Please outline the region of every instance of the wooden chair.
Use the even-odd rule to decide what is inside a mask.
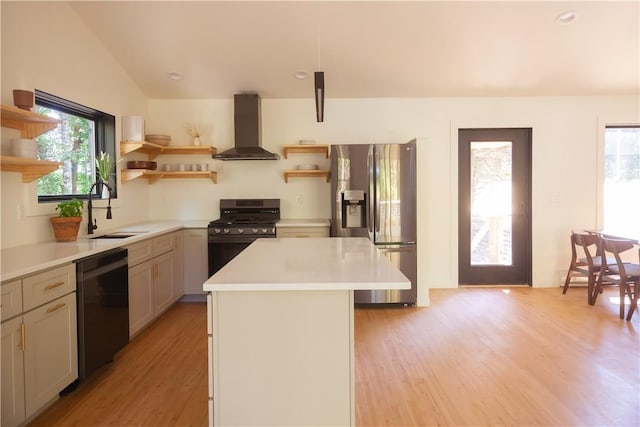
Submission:
[[[566,294],[568,288],[572,278],[576,276],[587,277],[588,290],[587,291],[587,302],[592,306],[595,302],[595,298],[594,293],[596,289],[596,282],[600,275],[602,264],[602,250],[600,246],[600,236],[593,234],[580,234],[572,231],[571,236],[571,251],[572,255],[563,290],[563,294]],[[578,258],[578,248],[581,248],[584,253],[584,257]],[[611,258],[610,263],[615,263],[615,259]],[[609,283],[604,280],[603,284]],[[599,292],[603,291],[600,287]]]
[[[640,264],[630,263],[622,261],[620,254],[634,248],[634,242],[629,240],[601,238],[601,245],[606,262],[601,266],[601,270],[593,296],[593,302],[594,304],[598,294],[601,290],[604,282],[608,281],[618,285],[620,289],[620,318],[624,320],[625,304],[625,297],[629,297],[630,302],[629,311],[625,320],[630,321],[637,306],[638,298],[640,291]],[[611,253],[616,263],[611,263],[606,255]],[[638,259],[640,260],[640,249]]]

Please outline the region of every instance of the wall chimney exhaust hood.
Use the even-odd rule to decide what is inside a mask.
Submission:
[[[236,94],[234,97],[234,133],[235,144],[233,148],[214,155],[213,158],[221,160],[275,160],[279,159],[279,155],[268,151],[261,147],[261,101],[258,94]]]

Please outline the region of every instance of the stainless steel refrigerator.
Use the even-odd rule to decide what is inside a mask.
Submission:
[[[411,282],[411,290],[387,290],[355,291],[355,303],[391,303],[416,304],[417,253],[416,236],[416,144],[414,140],[404,144],[355,144],[331,146],[331,186],[332,208],[331,237],[368,237],[402,272]]]

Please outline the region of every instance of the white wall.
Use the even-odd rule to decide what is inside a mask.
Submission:
[[[402,142],[418,137],[418,200],[419,302],[428,302],[427,287],[457,287],[457,129],[465,127],[533,127],[533,286],[558,286],[568,261],[568,234],[571,229],[600,227],[597,173],[604,125],[611,123],[640,123],[639,96],[623,97],[438,98],[420,99],[326,99],[325,122],[316,124],[313,99],[262,99],[263,147],[280,153],[282,145],[313,138],[320,143]],[[147,133],[169,133],[176,145],[188,144],[190,139],[185,129],[186,123],[198,122],[204,133],[202,141],[223,150],[233,145],[232,100],[151,100],[147,102],[132,81],[65,4],[2,2],[2,103],[11,104],[11,88],[41,89],[116,115],[119,139],[121,115],[145,114]],[[329,164],[319,156],[301,155],[288,160],[224,162],[198,156],[158,157],[158,162],[208,162],[218,173],[218,185],[202,179],[163,180],[151,185],[140,179],[120,186],[119,208],[114,211],[113,226],[149,219],[215,219],[218,215],[218,199],[225,197],[281,197],[283,218],[329,217],[329,185],[320,179],[295,179],[285,185],[281,172],[302,163]],[[21,184],[18,174],[2,172],[2,248],[53,239],[47,216],[24,216],[33,200],[33,185]],[[53,47],[73,45],[79,56]],[[3,129],[3,152],[8,141],[10,130]]]
[[[137,114],[146,115],[147,101],[136,85],[65,2],[1,2],[2,43],[1,56],[1,104],[13,105],[12,89],[42,90],[94,108],[116,116],[117,141],[120,137],[120,119],[122,115]],[[18,173],[3,172],[1,176],[2,202],[1,217],[1,247],[6,248],[24,244],[53,240],[53,235],[48,219],[54,212],[54,204],[37,206],[35,183],[23,184]],[[97,215],[99,229],[111,228],[147,219],[149,210],[147,186],[135,183],[124,186],[120,185],[118,201],[114,202],[113,219],[108,222],[104,219],[104,211],[99,211]],[[10,139],[19,137],[18,131],[2,128],[2,154],[10,154]],[[81,234],[86,233],[86,216],[81,228]]]
[[[401,142],[418,137],[418,208],[419,282],[428,287],[457,287],[457,129],[476,127],[533,127],[533,283],[535,287],[558,286],[568,264],[568,236],[571,229],[594,228],[599,227],[597,190],[598,146],[605,123],[640,123],[638,97],[623,97],[451,98],[415,99],[329,99],[326,103],[324,123],[315,123],[313,100],[262,99],[263,147],[281,154],[281,145],[295,143],[300,139],[314,139],[321,143],[338,143]],[[305,155],[275,162],[263,161],[226,162],[209,160],[211,167],[219,173],[217,186],[205,181],[171,180],[154,184],[151,188],[152,218],[212,219],[218,217],[218,199],[225,197],[278,197],[282,199],[282,217],[287,218],[330,217],[329,185],[320,179],[297,179],[285,185],[281,172],[301,163],[317,163],[324,167],[328,163],[319,156]],[[153,132],[170,134],[178,143],[190,143],[184,124],[196,122],[206,129],[203,142],[223,150],[233,145],[232,100],[150,100],[148,123]]]

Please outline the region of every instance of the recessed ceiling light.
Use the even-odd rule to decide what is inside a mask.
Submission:
[[[303,71],[296,71],[294,75],[296,79],[302,80],[307,78],[308,76],[307,72]]]
[[[177,72],[170,72],[168,76],[171,80],[178,81],[183,79],[183,75]]]
[[[576,11],[571,10],[563,12],[556,17],[556,21],[557,23],[565,25],[570,23],[574,21],[577,15]]]

